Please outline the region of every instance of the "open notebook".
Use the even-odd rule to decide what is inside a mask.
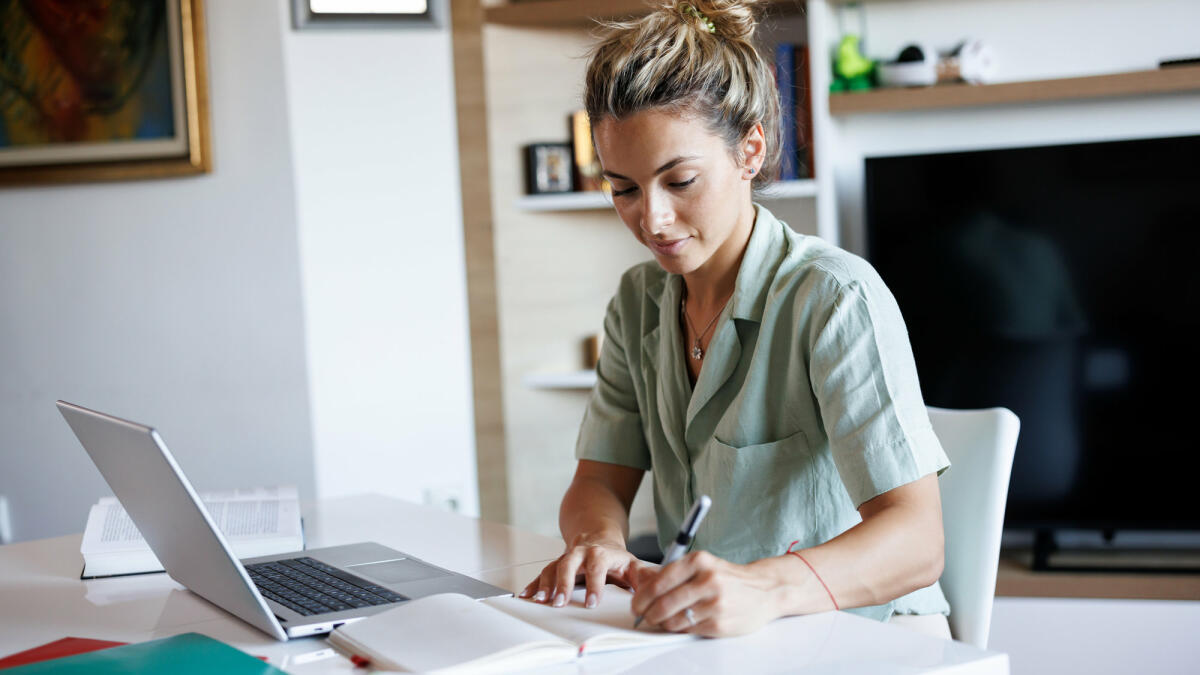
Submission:
[[[556,608],[509,596],[476,601],[459,594],[440,594],[417,599],[369,618],[339,627],[328,640],[342,652],[370,660],[374,668],[445,674],[474,674],[515,671],[570,661],[590,653],[661,645],[695,639],[692,635],[661,632],[644,626],[635,631],[630,606],[632,593],[616,586],[607,586],[599,606],[589,610],[582,605],[584,589],[578,589],[567,606]]]

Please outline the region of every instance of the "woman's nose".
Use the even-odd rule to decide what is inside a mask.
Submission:
[[[668,200],[661,196],[654,194],[652,190],[647,190],[644,197],[643,212],[643,230],[652,235],[657,236],[669,227],[673,222],[674,214]]]

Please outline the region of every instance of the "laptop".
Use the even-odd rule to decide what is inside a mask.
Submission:
[[[343,624],[378,613],[411,599],[439,593],[461,593],[477,599],[511,595],[509,591],[437,566],[391,548],[370,542],[239,560],[233,556],[229,545],[155,429],[59,400],[57,407],[171,578],[207,600],[279,640],[326,633]]]

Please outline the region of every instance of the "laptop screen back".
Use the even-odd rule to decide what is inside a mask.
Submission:
[[[59,410],[169,575],[178,582],[207,600],[281,640],[287,639],[282,627],[257,591],[160,437],[154,429],[58,400]]]

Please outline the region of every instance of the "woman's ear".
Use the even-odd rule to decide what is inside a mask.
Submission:
[[[761,171],[762,166],[766,159],[766,141],[761,123],[756,123],[752,129],[746,135],[741,144],[741,153],[743,158],[743,171],[747,177],[752,177]]]

